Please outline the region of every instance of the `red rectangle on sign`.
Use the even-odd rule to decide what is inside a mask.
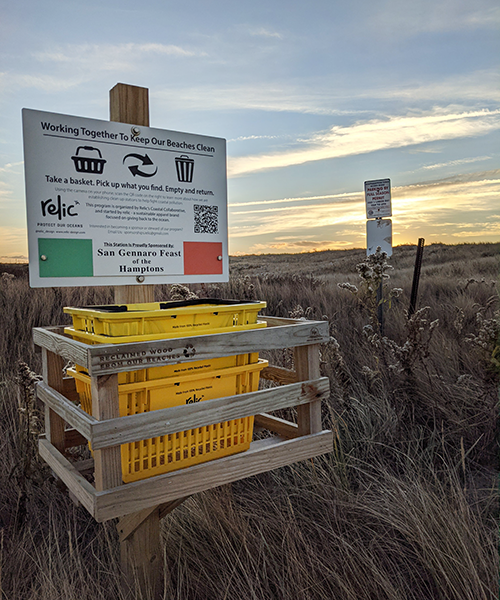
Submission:
[[[214,275],[223,274],[222,243],[212,242],[184,242],[184,275],[196,275],[201,274]]]

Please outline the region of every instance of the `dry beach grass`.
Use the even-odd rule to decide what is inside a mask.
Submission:
[[[498,309],[499,244],[445,246],[438,244],[425,248],[418,310],[409,323],[407,313],[416,247],[395,247],[384,296],[394,287],[403,290],[385,303],[385,336],[379,334],[372,304],[377,270],[355,268],[366,259],[361,249],[294,255],[233,257],[229,284],[191,286],[199,296],[264,299],[268,304],[267,314],[329,320],[332,340],[322,348],[322,370],[330,379],[332,393],[323,420],[336,432],[333,453],[192,497],[162,521],[165,569],[165,598],[181,600],[310,600],[490,600],[498,598]],[[119,588],[118,543],[113,521],[100,526],[80,507],[76,507],[36,455],[36,435],[44,426],[31,392],[31,372],[40,373],[40,357],[30,340],[33,326],[67,323],[62,306],[110,303],[112,296],[106,288],[29,290],[24,266],[1,265],[0,289],[0,417],[3,466],[0,476],[0,597],[12,600],[110,600],[124,597]],[[290,352],[274,352],[271,360],[292,368]],[[169,285],[157,288],[158,300],[171,296]]]

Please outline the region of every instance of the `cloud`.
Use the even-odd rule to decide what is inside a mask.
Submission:
[[[73,67],[81,65],[90,65],[95,66],[100,70],[110,71],[115,70],[130,70],[139,60],[153,56],[175,56],[182,57],[205,56],[204,52],[189,50],[180,46],[154,43],[124,43],[120,44],[72,44],[54,49],[40,52],[35,52],[33,56],[37,61],[64,64],[69,64]]]
[[[421,167],[421,169],[427,170],[431,170],[445,167],[450,166],[455,166],[463,164],[467,164],[484,161],[484,160],[488,160],[492,158],[491,156],[480,156],[478,157],[467,158],[454,160],[442,163],[437,163]]]
[[[349,192],[351,193],[346,193],[315,196],[283,198],[281,199],[274,199],[263,201],[255,201],[241,202],[233,204],[230,204],[230,208],[235,209],[245,206],[257,205],[262,206],[264,203],[267,207],[272,204],[307,202],[318,200],[327,200],[329,201],[334,199],[338,202],[350,202],[354,198],[359,196],[360,192]]]
[[[20,171],[16,168],[24,165],[24,161],[18,161],[20,162],[11,163],[7,163],[4,167],[0,167],[0,173],[17,173]],[[1,181],[0,184],[2,183]]]
[[[0,226],[0,258],[23,259],[27,258],[27,232],[26,228],[19,228],[3,226]]]
[[[171,87],[152,91],[152,96],[158,101],[168,105],[169,110],[213,110],[217,111],[238,110],[254,110],[270,112],[282,112],[312,115],[330,115],[334,116],[367,115],[371,117],[379,115],[384,103],[389,103],[391,107],[399,100],[404,106],[417,107],[425,106],[429,110],[438,103],[455,106],[454,112],[466,112],[469,106],[476,107],[479,101],[483,107],[488,101],[496,107],[500,99],[500,88],[498,84],[498,69],[481,69],[463,74],[435,79],[427,77],[425,81],[412,78],[410,74],[395,81],[387,78],[372,80],[368,73],[362,86],[358,80],[347,82],[326,77],[302,77],[299,84],[277,78],[266,79],[266,68],[253,83],[243,82],[237,85],[222,83],[212,84],[201,83],[193,87],[183,86],[178,88],[173,97]],[[238,71],[237,80],[241,79]]]
[[[394,234],[401,236],[401,244],[416,228],[438,229],[443,240],[461,231],[464,222],[468,231],[475,231],[476,240],[490,240],[497,229],[485,225],[500,220],[500,169],[473,173],[435,181],[420,182],[405,186],[394,186],[392,190],[393,222]],[[290,203],[291,199],[276,199],[269,204],[263,201],[260,206],[246,210],[230,210],[230,235],[232,239],[254,236],[272,237],[271,241],[264,246],[269,249],[276,243],[301,251],[294,240],[299,240],[301,244],[318,245],[324,237],[324,228],[328,228],[330,238],[333,230],[342,244],[347,236],[352,246],[353,239],[360,239],[364,236],[366,219],[364,197],[361,192],[352,192],[345,199],[333,196],[298,198],[296,203]],[[288,202],[287,206],[281,206],[280,202]],[[251,251],[257,251],[253,245]]]
[[[274,31],[270,31],[264,27],[260,27],[260,28],[250,30],[250,35],[271,38],[283,39],[283,35],[279,33]]]
[[[379,34],[390,34],[396,38],[424,33],[438,33],[450,31],[460,31],[474,29],[495,29],[500,23],[500,10],[495,0],[476,0],[472,3],[468,0],[420,0],[416,2],[409,0],[386,0],[379,6],[383,7],[370,20],[373,29]]]
[[[205,85],[201,84],[195,87],[183,87],[176,90],[176,94],[172,97],[172,90],[168,88],[164,90],[156,91],[152,94],[157,100],[167,103],[170,109],[181,110],[214,110],[218,111],[237,110],[254,110],[270,112],[286,112],[303,114],[344,116],[345,115],[373,114],[373,109],[364,109],[352,108],[352,100],[349,106],[340,106],[346,102],[344,97],[340,103],[337,91],[332,91],[329,86],[325,86],[324,79],[312,82],[307,82],[303,85],[293,85],[286,82],[279,81],[275,79],[271,82],[265,80],[257,80],[253,83],[237,85]],[[351,89],[348,94],[354,94]]]
[[[375,151],[414,145],[442,140],[483,135],[500,128],[500,110],[479,110],[460,113],[437,109],[430,113],[417,115],[399,116],[356,123],[349,127],[334,126],[325,132],[319,132],[303,142],[302,147],[298,149],[286,149],[280,152],[245,156],[229,159],[228,176],[233,177],[255,172],[292,166],[314,161],[368,153]]]
[[[252,135],[248,136],[240,136],[236,138],[230,139],[227,140],[228,144],[230,142],[245,141],[253,140],[270,139],[278,139],[289,138],[292,136],[290,135]]]
[[[252,245],[246,253],[240,252],[233,253],[236,255],[249,254],[286,253],[300,253],[321,251],[328,250],[337,250],[354,247],[352,243],[347,241],[331,240],[320,240],[314,241],[298,240],[294,242],[272,243],[267,244],[263,243],[259,243]]]
[[[94,82],[97,74],[117,72],[121,74],[134,72],[146,66],[158,68],[156,60],[162,60],[166,57],[184,59],[194,57],[207,56],[204,52],[170,44],[146,43],[133,43],[111,44],[66,44],[31,53],[31,59],[36,63],[32,70],[24,69],[24,72],[14,71],[3,73],[1,81],[3,89],[14,88],[33,88],[53,93],[68,90],[89,82]]]

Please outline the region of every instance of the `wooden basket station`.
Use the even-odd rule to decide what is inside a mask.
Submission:
[[[43,381],[38,386],[38,396],[48,408],[46,434],[40,440],[40,453],[73,494],[97,521],[103,521],[176,500],[197,492],[331,451],[333,433],[321,429],[321,401],[329,395],[328,378],[319,376],[319,344],[328,341],[328,323],[264,317],[268,327],[264,329],[125,344],[89,346],[65,336],[61,328],[35,328],[33,341],[43,349]],[[152,357],[156,366],[294,346],[296,371],[273,366],[265,367],[260,376],[285,385],[258,391],[124,417],[118,417],[118,373],[143,369]],[[120,445],[255,414],[255,424],[274,432],[276,436],[252,442],[248,451],[184,469],[123,485],[120,455]],[[73,379],[63,377],[64,361],[72,361],[86,368],[90,376],[92,392],[92,416],[73,403],[76,391]],[[79,472],[89,468],[89,462],[72,464],[64,455],[65,449],[88,443],[92,443],[95,485],[90,484]],[[293,406],[298,407],[297,425],[266,413]]]
[[[150,587],[157,598],[161,569],[160,519],[192,494],[329,452],[333,443],[333,432],[321,428],[321,402],[329,396],[329,379],[320,375],[319,347],[330,339],[328,322],[261,317],[249,328],[233,316],[228,324],[218,323],[219,330],[203,331],[202,327],[157,335],[154,324],[141,320],[140,338],[125,339],[131,333],[118,314],[109,318],[102,331],[86,324],[87,314],[73,314],[74,329],[61,327],[34,328],[34,343],[43,349],[43,380],[37,387],[38,398],[45,404],[45,434],[39,440],[40,454],[67,487],[72,497],[83,505],[99,523],[118,517],[122,567],[128,586],[139,584],[144,591]],[[224,366],[211,375],[216,378],[227,376],[229,383],[218,382],[218,393],[206,396],[202,402],[183,400],[165,407],[156,405],[158,381],[148,373],[157,367],[170,374],[172,365],[181,365],[176,372],[187,371],[182,365],[206,366],[208,360],[212,370]],[[110,92],[111,121],[149,126],[147,89],[119,84]],[[174,470],[157,467],[171,461],[163,441],[150,449],[147,463],[143,453],[134,454],[133,449],[153,440],[177,439],[194,435],[193,450],[177,450],[187,461],[178,460]],[[140,305],[154,302],[154,285],[115,286],[115,303]],[[230,429],[230,433],[199,441],[196,431],[248,419],[246,446],[235,449],[242,431]],[[294,371],[267,364],[257,352],[294,348]],[[128,390],[139,391],[152,402],[143,410],[126,410]],[[66,450],[88,444],[92,449],[92,458],[78,462],[71,461]],[[289,422],[269,413],[289,407],[297,407],[297,423]],[[279,384],[267,389],[257,389],[259,376]],[[253,424],[260,430],[271,432],[252,442]],[[132,448],[128,467],[124,468],[123,447]],[[75,364],[68,378],[62,374],[67,361]],[[217,453],[191,461],[196,452],[208,455],[217,446]],[[193,392],[177,386],[177,394]]]

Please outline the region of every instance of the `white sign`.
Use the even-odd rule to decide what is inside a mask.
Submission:
[[[377,247],[381,247],[381,251],[386,252],[387,256],[392,256],[392,221],[389,219],[379,219],[375,220],[367,220],[366,224],[367,238],[367,256],[376,253]]]
[[[220,282],[229,280],[227,224],[226,144],[224,139],[23,109],[24,150],[30,269],[30,283],[32,287],[152,284],[182,282]]]
[[[367,181],[364,183],[365,193],[367,219],[386,217],[392,216],[391,201],[391,186],[390,179]]]

